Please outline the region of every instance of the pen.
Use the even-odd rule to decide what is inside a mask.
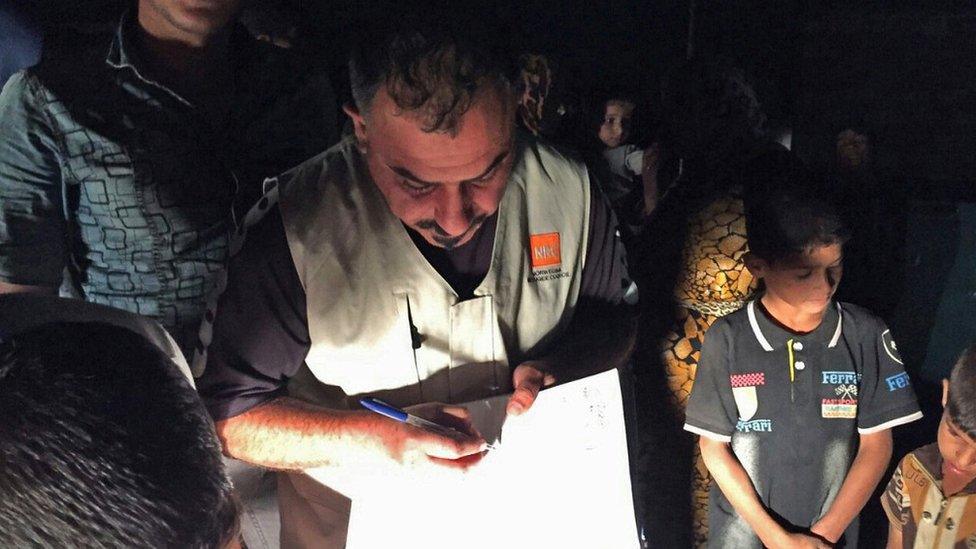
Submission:
[[[455,439],[459,436],[466,437],[471,436],[456,429],[436,423],[408,413],[401,409],[375,398],[367,397],[360,400],[361,405],[370,410],[377,413],[400,422],[415,426],[430,432]],[[486,449],[494,449],[494,445],[488,444]]]

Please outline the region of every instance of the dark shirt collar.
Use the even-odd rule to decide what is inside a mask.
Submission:
[[[135,64],[131,56],[133,49],[131,42],[132,38],[132,33],[136,30],[132,27],[135,23],[134,10],[128,9],[123,13],[118,24],[106,58],[106,63],[115,68],[121,68],[130,67],[135,69]]]
[[[110,66],[116,69],[131,69],[139,79],[146,83],[159,87],[188,105],[191,103],[166,86],[148,77],[144,62],[139,56],[139,49],[136,43],[138,30],[136,27],[138,23],[135,9],[127,9],[121,17],[110,45],[105,61]],[[251,67],[261,61],[258,42],[251,37],[243,26],[235,24],[232,30],[230,50],[234,58],[235,75],[247,74],[253,69],[258,75],[267,72],[260,67]]]
[[[842,309],[839,303],[832,302],[826,311],[820,325],[813,331],[802,335],[790,332],[771,318],[762,305],[760,296],[749,302],[747,306],[747,312],[752,330],[760,345],[767,351],[772,351],[777,347],[783,345],[790,339],[797,341],[823,344],[828,347],[835,347],[842,333],[843,323]]]

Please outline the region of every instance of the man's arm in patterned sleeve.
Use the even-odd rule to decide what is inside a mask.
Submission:
[[[55,293],[60,284],[66,255],[65,233],[61,194],[62,179],[53,132],[44,113],[39,109],[38,84],[28,73],[20,72],[11,77],[0,95],[0,293],[34,292]]]

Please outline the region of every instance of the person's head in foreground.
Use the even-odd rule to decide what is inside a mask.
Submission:
[[[351,55],[349,67],[354,106],[344,108],[353,121],[355,135],[371,175],[393,213],[432,245],[449,249],[466,243],[499,206],[511,170],[516,106],[503,57],[485,45],[484,38],[471,30],[478,27],[462,20],[426,18],[418,22],[407,16],[395,28],[366,31]]]
[[[746,265],[752,274],[763,281],[765,290],[762,302],[776,316],[773,309],[791,316],[797,315],[820,319],[824,314],[840,282],[843,269],[843,247],[849,236],[849,231],[836,209],[801,176],[781,185],[752,191],[747,199],[746,220],[749,254],[745,257]]]
[[[608,148],[614,148],[628,143],[633,134],[633,129],[635,113],[635,105],[634,101],[624,97],[612,97],[603,104],[603,110],[597,135],[601,142]]]
[[[976,345],[971,345],[961,356],[954,367],[948,380],[943,380],[943,401],[944,411],[938,428],[938,446],[943,459],[942,471],[944,478],[958,480],[963,486],[976,478]]]
[[[4,545],[63,547],[168,547],[193,548],[236,547],[238,535],[237,510],[231,486],[223,470],[220,448],[207,412],[188,382],[165,354],[143,338],[125,329],[97,323],[64,323],[44,326],[9,338],[0,345],[0,507],[0,530]]]

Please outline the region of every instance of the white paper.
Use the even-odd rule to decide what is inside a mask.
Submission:
[[[634,549],[639,546],[635,522],[619,376],[614,370],[542,391],[533,407],[520,417],[510,418],[500,430],[507,395],[467,404],[476,426],[496,447],[461,481],[402,479],[386,484],[381,496],[364,496],[353,500],[347,547],[353,549],[404,548],[426,549],[555,547],[566,548]]]

